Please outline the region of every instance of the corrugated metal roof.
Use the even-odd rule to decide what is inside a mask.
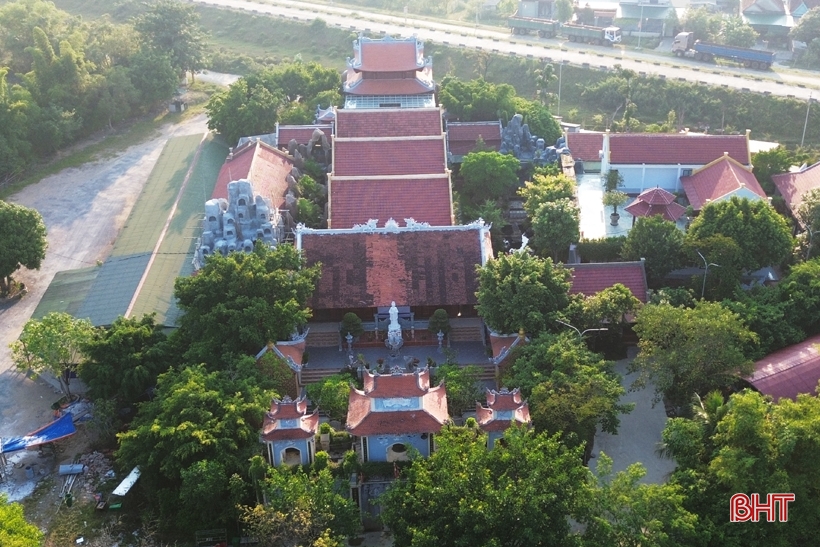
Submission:
[[[782,349],[768,355],[755,363],[755,371],[749,381],[753,386],[763,394],[772,396],[776,400],[783,398],[795,399],[797,395],[801,393],[814,394],[820,379],[820,335],[810,338],[802,342]]]
[[[88,294],[90,289],[100,270],[97,266],[87,268],[57,272],[45,292],[32,315],[32,319],[41,319],[50,312],[62,312],[75,315]]]

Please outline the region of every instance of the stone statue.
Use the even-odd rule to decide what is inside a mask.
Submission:
[[[395,357],[397,355],[398,351],[403,345],[403,339],[400,325],[398,321],[398,309],[396,306],[395,301],[392,301],[389,311],[390,322],[388,328],[388,335],[384,345],[391,350],[391,357]]]
[[[390,320],[389,331],[395,328],[400,329],[398,322],[398,310],[396,306],[395,301],[393,301],[389,310],[389,314]]]

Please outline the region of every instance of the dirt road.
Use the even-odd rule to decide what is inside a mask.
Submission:
[[[178,124],[166,124],[153,138],[109,157],[86,164],[81,167],[67,169],[27,187],[10,197],[9,201],[37,209],[43,217],[47,228],[48,247],[46,257],[39,271],[20,270],[14,278],[27,284],[29,293],[21,300],[0,306],[0,437],[26,434],[51,420],[50,405],[59,398],[57,390],[43,379],[33,381],[14,371],[8,345],[18,337],[24,324],[30,317],[56,272],[92,266],[106,258],[114,242],[168,139],[177,136],[204,133],[207,129],[207,117],[202,114]]]

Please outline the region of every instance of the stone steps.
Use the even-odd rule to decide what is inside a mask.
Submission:
[[[450,342],[483,342],[483,326],[479,324],[478,325],[460,326],[452,326],[449,335]]]
[[[318,330],[311,329],[306,338],[306,347],[338,347],[340,341],[339,332],[336,330],[329,331],[329,330]]]

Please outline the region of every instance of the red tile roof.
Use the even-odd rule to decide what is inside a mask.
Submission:
[[[736,194],[741,197],[766,199],[765,193],[752,172],[738,162],[727,156],[723,156],[703,167],[695,171],[691,176],[681,177],[681,183],[694,210],[699,211],[706,204],[724,199]]]
[[[227,186],[229,182],[236,181],[240,179],[247,179],[251,182],[255,193],[269,199],[272,205],[278,208],[282,208],[284,204],[288,186],[286,180],[293,167],[291,157],[260,141],[247,143],[233,152],[233,157],[229,156],[221,168],[211,198],[228,198]]]
[[[441,110],[437,108],[419,108],[415,109],[385,109],[373,110],[337,109],[336,138],[359,137],[371,137],[376,138],[385,137],[420,136],[442,136]]]
[[[289,143],[292,139],[296,140],[298,144],[302,144],[307,145],[312,137],[315,130],[320,130],[330,139],[332,132],[332,125],[326,124],[317,124],[315,125],[279,125],[277,128],[277,147],[281,149],[287,149]]]
[[[512,421],[522,424],[529,424],[531,420],[528,405],[523,399],[518,388],[510,392],[505,387],[500,391],[486,389],[487,407],[482,406],[478,401],[476,405],[476,419],[481,430],[498,432],[505,431],[510,425]],[[504,413],[500,417],[499,412]]]
[[[637,299],[644,303],[647,303],[647,286],[644,265],[642,261],[630,262],[592,263],[572,264],[565,266],[572,270],[572,276],[570,294],[583,294],[587,296],[591,296],[618,283],[627,287]]]
[[[754,374],[749,380],[752,385],[763,394],[770,395],[776,400],[783,398],[795,399],[799,393],[815,394],[820,378],[820,335],[809,338],[802,342],[777,351],[756,362]]]
[[[416,38],[408,40],[358,40],[360,47],[354,67],[358,71],[379,72],[390,72],[414,70],[423,66],[421,55],[417,51]]]
[[[432,176],[428,178],[416,179],[387,178],[376,180],[331,180],[330,189],[329,227],[334,228],[351,228],[357,224],[363,224],[372,219],[378,219],[382,225],[391,217],[403,226],[405,218],[412,218],[418,222],[427,222],[435,226],[448,226],[453,224],[453,215],[451,205],[451,193],[449,175]]]
[[[415,139],[403,139],[387,140],[383,139],[363,140],[345,140],[335,137],[333,145],[333,160],[334,166],[332,176],[370,176],[428,174],[441,174],[447,172],[444,151],[444,135],[434,137],[423,137]]]
[[[413,373],[374,376],[368,372],[364,391],[352,388],[350,394],[346,428],[352,435],[365,436],[392,434],[437,433],[449,419],[445,386],[429,387],[429,372],[424,369]],[[419,398],[421,403],[417,408],[404,410],[374,411],[372,400],[377,399],[402,399]],[[388,381],[390,389],[382,389],[387,377],[392,379]],[[368,385],[376,387],[368,391]]]
[[[319,262],[325,266],[309,304],[312,309],[337,309],[388,306],[394,299],[398,305],[423,306],[472,305],[476,303],[475,293],[478,287],[475,269],[482,261],[482,247],[486,258],[492,256],[488,232],[483,228],[454,227],[442,229],[400,230],[393,232],[382,230],[372,233],[357,231],[302,231],[297,233],[297,246],[302,250],[309,266]]]
[[[603,149],[603,133],[581,132],[577,133],[566,133],[567,145],[574,159],[591,162],[597,162],[601,161],[600,153]]]
[[[418,79],[402,78],[400,79],[348,79],[345,83],[344,92],[353,95],[364,95],[368,96],[379,95],[416,95],[434,92],[434,87],[425,83]]]
[[[274,346],[282,358],[289,358],[297,365],[302,365],[302,360],[306,345],[304,340],[297,343],[277,342]]]
[[[683,206],[675,202],[675,195],[663,189],[656,187],[644,191],[636,198],[634,202],[625,207],[625,210],[636,217],[645,217],[657,215],[661,215],[667,220],[674,222],[684,214],[686,210]]]
[[[270,411],[265,414],[261,436],[263,441],[268,442],[308,438],[313,437],[317,432],[319,420],[318,410],[309,415],[307,413],[307,403],[304,396],[292,401],[288,396],[281,400],[272,399]],[[283,427],[281,420],[297,420],[297,427]]]
[[[610,137],[610,163],[616,166],[620,164],[662,164],[705,165],[722,156],[724,152],[743,165],[748,165],[750,161],[749,156],[748,139],[746,135],[731,136],[719,135],[669,134],[614,134]]]
[[[820,189],[820,162],[798,172],[778,174],[771,176],[774,184],[786,202],[792,212],[796,211],[802,202],[805,195],[813,189]]]
[[[500,121],[486,121],[482,122],[449,122],[447,125],[447,132],[448,150],[451,154],[462,156],[471,152],[476,148],[476,144],[480,136],[488,148],[496,151],[500,150],[501,142],[501,133],[502,129]]]

